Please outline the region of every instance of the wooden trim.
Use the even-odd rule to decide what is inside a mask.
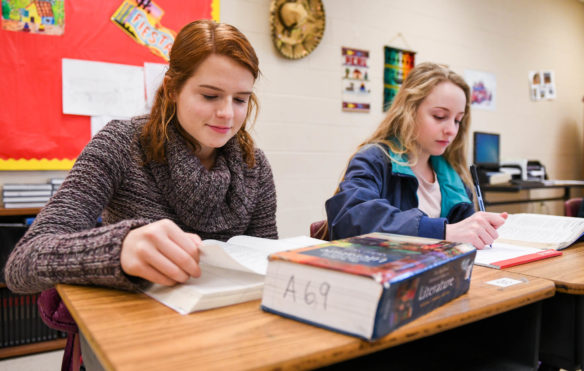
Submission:
[[[0,359],[26,355],[43,352],[51,351],[55,350],[64,349],[67,338],[62,338],[64,339],[60,339],[36,343],[3,348],[0,348]]]
[[[36,215],[40,212],[41,208],[22,208],[12,209],[0,208],[0,216],[9,216],[30,215]]]

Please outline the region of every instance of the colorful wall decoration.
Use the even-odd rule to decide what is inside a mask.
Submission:
[[[408,74],[415,64],[415,52],[409,51],[388,46],[384,46],[384,51],[385,60],[384,69],[384,82],[383,105],[383,111],[387,111],[389,108],[399,88]]]
[[[530,71],[529,74],[530,96],[532,101],[551,100],[556,99],[556,92],[554,72],[555,71],[548,70],[544,71]]]
[[[494,74],[486,72],[473,70],[464,70],[464,77],[471,90],[471,107],[486,110],[494,111],[496,107],[495,105],[496,89],[496,77]]]
[[[161,19],[164,13],[162,9],[152,1],[147,1],[125,0],[110,19],[133,39],[138,43],[148,47],[154,54],[159,56],[168,61],[170,50],[177,32],[166,28],[161,25]]]
[[[64,0],[2,0],[2,29],[9,31],[35,33],[49,35],[60,35],[64,33],[65,13],[65,9]]]
[[[164,63],[164,59],[124,34],[110,19],[116,11],[127,0],[76,0],[64,2],[63,14],[55,17],[56,24],[62,20],[63,33],[57,36],[49,34],[45,25],[45,32],[13,32],[4,28],[0,30],[0,101],[2,105],[0,112],[0,170],[68,170],[91,137],[91,116],[63,114],[62,93],[62,62],[63,58],[139,66],[143,67],[145,62]],[[158,0],[155,5],[164,12],[163,22],[168,29],[177,30],[194,19],[209,18],[219,21],[219,0],[192,0],[185,2]],[[33,2],[24,0],[3,0],[3,27],[6,14],[16,17],[15,12],[7,10],[6,4],[22,9]],[[151,1],[138,0],[146,8]],[[55,5],[61,1],[48,0]]]
[[[369,75],[369,67],[368,63],[369,55],[368,51],[342,47],[342,66],[343,70],[342,85],[342,110],[349,112],[359,112],[368,113],[370,110],[370,92],[371,94]]]

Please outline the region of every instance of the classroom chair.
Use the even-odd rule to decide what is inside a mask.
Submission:
[[[310,237],[329,241],[327,220],[322,220],[315,222],[311,223],[310,228]]]
[[[580,209],[583,198],[579,197],[581,198],[572,198],[566,201],[565,202],[564,207],[565,205],[565,216],[574,217],[578,216],[579,209]]]

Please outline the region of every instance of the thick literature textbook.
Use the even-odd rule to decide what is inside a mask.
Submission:
[[[303,236],[277,240],[247,236],[234,236],[226,242],[214,240],[203,240],[200,257],[201,276],[197,278],[190,278],[186,283],[176,285],[171,287],[154,284],[143,292],[149,296],[182,314],[249,301],[261,298],[268,261],[268,257],[271,253],[320,243],[325,241]]]
[[[559,250],[570,246],[584,234],[584,218],[567,217],[550,215],[521,213],[523,214],[511,214],[503,225],[498,230],[499,237],[490,249],[479,250],[474,264],[495,268],[505,268],[563,254]]]
[[[391,331],[467,292],[469,286],[476,249],[471,245],[424,238],[378,233],[369,234],[335,241],[329,243],[277,253],[270,255],[261,306],[264,310],[330,329],[370,340],[382,337]]]

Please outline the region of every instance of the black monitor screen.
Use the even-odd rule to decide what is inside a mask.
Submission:
[[[473,162],[477,165],[481,165],[487,167],[494,167],[499,165],[500,147],[500,138],[499,134],[479,132],[474,132],[474,143]]]

